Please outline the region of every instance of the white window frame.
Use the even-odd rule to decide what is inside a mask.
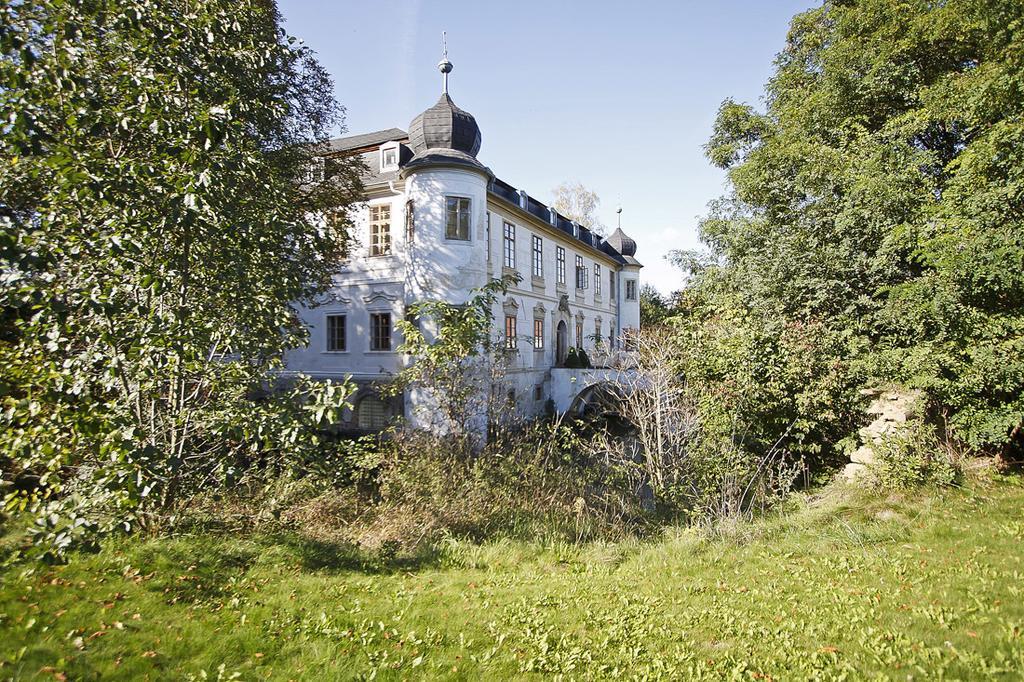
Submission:
[[[392,313],[389,311],[370,311],[369,316],[369,333],[368,344],[369,352],[382,353],[386,353],[393,352],[394,346],[394,341],[393,337],[394,331],[394,326],[392,318]],[[386,316],[388,325],[387,348],[375,348],[375,341],[379,340],[377,339],[376,319],[378,316]]]
[[[457,195],[445,195],[445,239],[449,241],[462,242],[470,242],[472,239],[472,197]],[[449,204],[453,201],[457,202],[456,207],[456,229],[454,235],[449,232],[450,225],[449,220],[450,213]],[[466,219],[466,237],[459,236],[459,219],[463,214],[460,205],[462,201],[466,202],[466,207],[465,211]]]
[[[556,284],[566,285],[566,252],[564,247],[560,246],[556,246]]]
[[[347,321],[348,313],[337,312],[335,313],[326,313],[324,316],[324,352],[329,353],[348,353]],[[341,348],[331,348],[332,334],[332,319],[341,318],[341,339],[342,341]]]
[[[538,235],[532,235],[531,243],[532,263],[532,277],[543,278],[543,239]]]
[[[602,282],[601,278],[602,276],[600,263],[594,262],[594,277],[595,287],[594,292],[595,296],[602,296]]]
[[[381,172],[396,171],[399,166],[400,151],[398,142],[385,143],[380,148],[380,155],[379,160]],[[388,163],[387,158],[391,154],[393,154],[393,159]]]
[[[533,345],[534,349],[539,351],[544,350],[544,342],[545,324],[543,318],[534,318],[534,334]]]
[[[389,203],[370,205],[369,210],[369,219],[368,223],[369,235],[369,257],[392,256],[391,218],[393,206]],[[387,211],[386,220],[379,217],[380,211]],[[375,212],[379,213],[378,218],[374,217]]]
[[[516,226],[512,223],[508,221],[503,221],[503,267],[515,270],[516,266]]]

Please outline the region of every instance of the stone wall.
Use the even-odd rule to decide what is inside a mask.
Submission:
[[[842,476],[849,481],[855,481],[865,478],[877,460],[877,448],[889,438],[895,435],[905,428],[908,422],[923,417],[923,399],[920,391],[903,389],[865,389],[862,394],[872,399],[866,411],[874,420],[858,431],[860,445],[851,456],[851,462],[843,469]]]

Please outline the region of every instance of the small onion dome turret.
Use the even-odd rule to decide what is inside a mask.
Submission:
[[[476,159],[482,140],[480,129],[472,115],[456,106],[448,93],[448,75],[454,68],[446,56],[438,65],[444,80],[444,91],[437,103],[413,119],[409,129],[409,144],[415,156],[403,167],[403,174],[428,166],[469,168],[489,176],[493,176],[490,170]]]
[[[437,103],[413,119],[409,130],[410,146],[415,154],[419,154],[427,150],[442,149],[461,152],[475,158],[480,148],[482,139],[480,130],[473,116],[457,107],[447,93],[443,93]]]
[[[631,257],[635,256],[637,246],[635,240],[629,237],[618,227],[606,240],[608,244],[624,257]]]

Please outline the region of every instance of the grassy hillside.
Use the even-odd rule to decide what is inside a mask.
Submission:
[[[1023,677],[1024,668],[1024,489],[1019,479],[995,479],[961,490],[888,497],[837,488],[798,504],[777,519],[706,534],[678,532],[651,543],[550,547],[503,543],[477,547],[455,542],[421,561],[365,560],[340,548],[304,542],[297,536],[249,538],[202,536],[123,542],[96,555],[78,555],[69,566],[41,567],[27,575],[8,569],[0,588],[0,678],[244,679],[435,678],[470,679],[561,674],[570,677],[789,679],[809,676],[901,679]]]

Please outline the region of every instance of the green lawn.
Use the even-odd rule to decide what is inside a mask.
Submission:
[[[0,591],[0,678],[216,679],[221,665],[223,678],[257,679],[434,678],[470,679],[542,676],[713,679],[1024,678],[1024,487],[1019,479],[1001,478],[960,490],[887,497],[835,487],[774,519],[709,535],[679,531],[648,543],[547,547],[502,542],[480,547],[455,542],[427,561],[375,566],[342,551],[291,537],[251,538],[201,536],[114,543],[97,555],[77,555],[68,566],[7,570]]]

